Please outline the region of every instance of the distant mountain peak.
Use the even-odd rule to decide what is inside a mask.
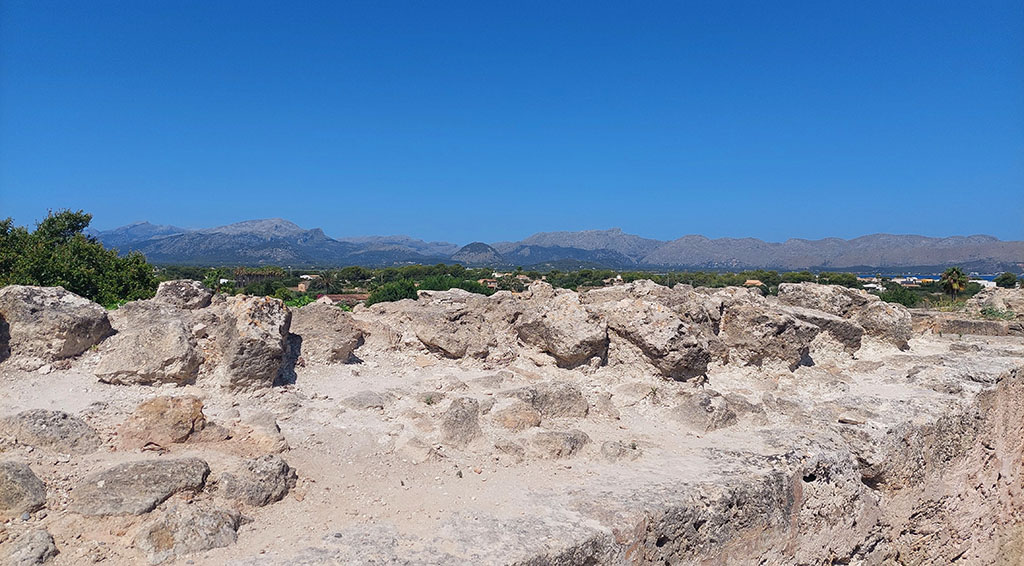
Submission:
[[[269,218],[244,221],[205,230],[202,232],[233,235],[248,234],[269,237],[287,237],[300,235],[308,231],[293,223],[282,218]]]

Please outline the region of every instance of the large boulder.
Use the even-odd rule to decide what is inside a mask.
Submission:
[[[104,383],[155,385],[168,383],[181,385],[194,382],[203,359],[191,330],[189,321],[181,310],[152,301],[137,301],[123,306],[112,315],[113,323],[117,333],[100,346],[101,359],[95,370],[98,379]]]
[[[429,317],[422,317],[414,322],[413,329],[418,339],[429,349],[446,357],[458,359],[463,357],[486,358],[490,352],[490,348],[496,344],[487,328],[487,321],[481,313],[462,308],[457,310],[440,313]]]
[[[982,311],[988,309],[1002,313],[1012,312],[1019,319],[1024,318],[1024,288],[1015,289],[995,287],[984,289],[966,301],[965,309],[969,314],[980,315]]]
[[[0,318],[6,328],[0,333],[7,336],[7,346],[0,345],[0,349],[10,349],[11,361],[27,369],[35,369],[47,363],[76,356],[97,344],[113,332],[104,308],[61,287],[43,287],[12,285],[0,289]]]
[[[42,481],[38,478],[27,464],[9,461],[0,461],[0,520],[10,519],[26,512],[32,512],[42,508],[46,501],[46,488]]]
[[[726,308],[721,319],[719,337],[729,349],[729,360],[747,365],[762,365],[765,361],[774,360],[783,362],[794,370],[809,353],[810,344],[821,329],[815,326],[797,319],[762,302],[741,302]]]
[[[198,491],[203,488],[210,471],[205,461],[195,458],[177,459],[156,459],[128,462],[88,475],[71,492],[72,504],[69,510],[87,516],[140,515],[150,511],[176,493],[186,491]]]
[[[175,443],[182,443],[201,431],[206,425],[202,401],[193,396],[182,396],[178,397],[160,396],[140,403],[132,414],[121,427],[118,436],[119,444],[124,448],[135,449],[151,446],[166,447]]]
[[[864,328],[853,321],[821,311],[801,307],[780,305],[780,311],[817,327],[843,346],[844,350],[850,353],[856,352],[861,346]]]
[[[512,397],[517,398],[533,407],[545,418],[574,417],[585,417],[589,410],[589,404],[579,387],[570,383],[554,381],[523,387],[501,393],[503,397]]]
[[[467,445],[482,434],[479,424],[479,402],[473,398],[464,397],[453,400],[447,410],[442,416],[440,427],[441,434],[445,442],[459,446]]]
[[[281,457],[274,455],[264,455],[244,462],[234,470],[221,475],[219,482],[221,493],[225,498],[236,500],[252,506],[262,506],[279,501],[295,486],[297,479],[295,471]]]
[[[177,308],[189,310],[204,308],[210,305],[213,293],[200,282],[192,280],[183,279],[166,281],[160,283],[153,301],[165,304]]]
[[[9,545],[9,551],[2,558],[6,560],[2,563],[10,566],[37,566],[43,564],[58,554],[52,535],[46,529],[33,529],[16,537]]]
[[[866,333],[886,341],[902,349],[908,349],[908,341],[912,334],[912,320],[909,310],[901,305],[883,302],[880,298],[865,291],[834,285],[827,285],[806,282],[802,283],[783,283],[779,285],[778,299],[782,304],[817,310],[851,320],[862,327]]]
[[[351,359],[355,350],[363,343],[363,332],[355,324],[350,314],[333,305],[314,303],[292,311],[290,332],[301,337],[301,355],[306,362],[322,364],[345,363]]]
[[[237,531],[242,522],[242,517],[235,511],[214,506],[208,503],[196,503],[190,505],[176,504],[163,511],[141,527],[134,539],[135,547],[146,554],[150,564],[160,564],[178,557],[215,548],[229,546],[237,540]]]
[[[529,306],[516,324],[517,335],[523,342],[537,347],[552,356],[560,367],[571,368],[578,366],[595,357],[603,359],[607,353],[608,340],[606,323],[599,317],[584,308],[575,292],[564,290],[555,291],[545,283],[535,283],[529,288],[532,295]]]
[[[64,412],[41,409],[32,409],[0,420],[0,435],[10,438],[18,444],[31,446],[65,454],[82,455],[94,452],[103,444],[96,431],[82,419]]]
[[[273,385],[282,367],[287,347],[286,339],[290,329],[291,313],[281,300],[267,297],[233,296],[226,299],[221,307],[220,318],[214,330],[214,340],[219,352],[219,362],[214,370],[222,386],[234,390],[250,390]]]
[[[708,340],[715,340],[708,326],[706,331],[695,323],[683,320],[676,311],[662,303],[638,298],[624,298],[614,301],[592,302],[586,308],[606,320],[610,331],[637,347],[654,367],[665,377],[682,380],[705,373],[711,357],[711,348]],[[673,291],[663,287],[669,294]],[[594,300],[600,296],[589,298]]]

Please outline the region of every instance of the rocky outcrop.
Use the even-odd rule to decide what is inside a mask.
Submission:
[[[345,363],[351,359],[355,351],[363,342],[363,332],[355,324],[350,314],[333,305],[319,304],[314,303],[292,311],[290,331],[301,338],[301,347],[300,354],[307,363],[322,364]]]
[[[908,341],[912,333],[912,322],[910,313],[904,306],[884,302],[878,297],[867,292],[835,285],[822,285],[814,283],[782,283],[779,287],[778,299],[783,304],[821,311],[850,320],[863,327],[866,333],[884,340],[902,349],[909,348]]]
[[[297,479],[295,471],[281,457],[274,455],[268,455],[245,461],[233,471],[225,472],[219,479],[220,493],[226,498],[236,500],[251,506],[262,506],[279,501],[295,486]]]
[[[181,309],[191,310],[204,308],[210,305],[214,293],[198,281],[182,279],[166,281],[160,283],[153,301]]]
[[[534,408],[545,418],[576,417],[585,417],[589,409],[589,405],[580,388],[572,383],[555,381],[537,384],[503,392],[500,395],[519,399]]]
[[[280,300],[266,297],[229,296],[217,312],[219,319],[213,331],[219,360],[214,371],[221,386],[234,390],[250,390],[271,386],[277,379],[283,363],[287,345],[286,340],[290,327],[291,313]]]
[[[52,535],[46,529],[34,529],[17,536],[10,544],[10,549],[6,554],[4,564],[11,566],[40,566],[58,554]]]
[[[193,396],[185,396],[175,397],[161,396],[142,402],[121,427],[118,437],[120,446],[127,449],[138,449],[146,447],[164,448],[176,443],[182,443],[202,431],[206,424],[202,401]]]
[[[607,322],[584,309],[577,294],[569,291],[554,290],[547,284],[535,283],[529,288],[532,295],[530,306],[516,324],[517,335],[524,342],[537,347],[554,358],[560,367],[571,368],[578,366],[593,358],[604,358],[608,350]]]
[[[23,463],[10,461],[0,461],[0,520],[13,518],[27,512],[33,512],[42,508],[46,502],[46,488],[42,481],[36,476],[28,465]]]
[[[442,417],[440,425],[441,435],[445,442],[459,446],[465,446],[482,435],[478,420],[480,410],[478,400],[468,397],[454,399]]]
[[[26,369],[35,369],[47,363],[77,356],[97,344],[113,332],[105,310],[99,305],[65,290],[61,287],[41,287],[12,285],[0,288],[0,318],[6,326],[7,346],[0,349],[10,349],[10,358],[6,363],[14,363]]]
[[[94,452],[100,448],[102,442],[96,431],[82,419],[64,412],[39,409],[32,409],[0,420],[0,435],[13,440],[16,444],[41,448],[65,454],[82,455]]]
[[[982,290],[966,301],[965,312],[976,316],[981,315],[983,311],[998,312],[1008,317],[1012,315],[1017,319],[1024,319],[1024,288],[1011,289],[995,287]]]
[[[134,541],[136,547],[146,555],[150,564],[161,564],[179,557],[210,549],[228,546],[237,540],[237,531],[242,522],[242,517],[235,511],[214,506],[208,503],[198,503],[189,505],[176,504],[158,513],[157,516],[142,526],[136,535]]]
[[[794,370],[808,354],[810,343],[820,330],[817,326],[799,320],[783,312],[772,309],[765,304],[752,302],[736,304],[726,309],[722,315],[719,337],[729,349],[729,359],[743,364],[761,366],[765,361],[774,360],[783,362]]]
[[[198,491],[202,489],[210,471],[206,462],[196,458],[184,458],[165,460],[143,460],[121,464],[85,477],[71,492],[72,503],[70,510],[85,516],[140,515],[151,511],[158,505],[176,493],[184,491]]]
[[[538,457],[552,459],[565,458],[575,455],[586,445],[590,442],[589,435],[579,430],[569,431],[540,431],[534,434],[530,441],[531,449]]]
[[[100,381],[116,384],[156,385],[168,383],[181,385],[192,383],[196,380],[203,359],[186,313],[177,308],[163,305],[155,299],[151,301],[139,301],[126,304],[112,314],[112,318],[117,334],[104,342],[100,348],[101,358],[95,372]]]
[[[841,345],[850,354],[860,349],[864,332],[864,328],[858,324],[847,319],[821,311],[807,308],[792,306],[781,306],[780,310],[784,313],[804,322],[814,325]]]

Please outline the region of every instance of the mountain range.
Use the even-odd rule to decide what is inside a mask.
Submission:
[[[873,271],[878,270],[933,271],[952,264],[983,273],[1024,270],[1024,241],[1004,241],[984,235],[937,238],[913,235],[873,234],[851,239],[829,238],[815,240],[791,239],[778,243],[751,238],[710,238],[691,234],[668,242],[625,233],[620,229],[538,233],[518,242],[476,242],[463,246],[447,242],[427,242],[406,236],[383,236],[331,238],[320,229],[305,229],[279,218],[247,221],[213,228],[195,230],[139,222],[111,230],[87,232],[109,247],[143,253],[152,263],[192,265],[274,265],[300,267],[360,265],[370,267],[423,263],[456,262],[472,266],[547,268],[603,267],[619,269],[700,269],[731,270],[752,269]]]

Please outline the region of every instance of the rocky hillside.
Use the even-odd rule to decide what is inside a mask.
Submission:
[[[962,335],[914,327],[926,319],[951,324],[950,313],[914,313],[857,290],[812,284],[783,284],[776,298],[747,289],[667,288],[645,281],[577,293],[536,283],[523,293],[500,292],[488,297],[457,290],[421,292],[419,299],[358,307],[351,313],[320,303],[292,310],[274,298],[216,295],[191,280],[162,283],[155,298],[110,311],[58,288],[9,286],[0,294],[0,564],[172,564],[251,566],[361,564],[595,565],[650,564],[1019,564],[1024,557],[1024,325],[1024,318],[983,325],[969,313],[959,315]],[[1024,291],[999,289],[979,298],[971,309],[1020,306]]]
[[[818,240],[791,239],[777,244],[756,239],[708,238],[696,234],[665,242],[627,234],[619,230],[539,233],[518,242],[498,242],[481,251],[470,251],[487,244],[478,242],[462,248],[446,242],[426,242],[403,236],[330,239],[321,229],[306,230],[280,218],[244,222],[211,229],[189,231],[171,227],[139,223],[109,231],[92,233],[108,246],[143,252],[152,261],[160,263],[199,264],[327,266],[357,265],[380,266],[414,263],[461,262],[466,264],[499,267],[556,265],[581,265],[629,269],[649,268],[732,269],[766,268],[784,270],[821,269],[904,269],[941,270],[944,266],[959,265],[973,272],[1024,271],[1024,242],[999,240],[989,236],[930,238],[921,236],[877,234],[848,240],[833,238]]]

